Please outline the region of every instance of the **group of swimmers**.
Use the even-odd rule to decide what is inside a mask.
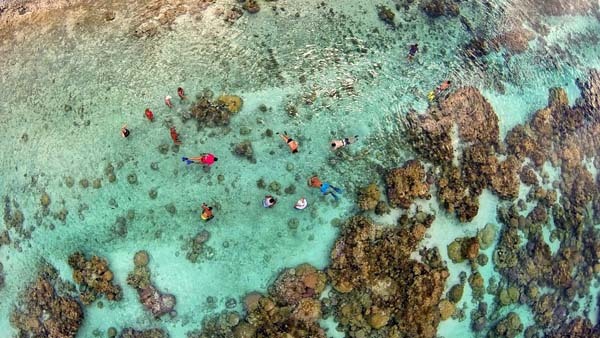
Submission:
[[[342,193],[341,189],[330,184],[330,183],[321,181],[318,176],[314,175],[308,179],[308,186],[314,188],[318,188],[323,195],[331,195],[337,202],[338,198],[338,194]],[[205,153],[195,157],[181,157],[182,161],[189,165],[194,163],[210,167],[219,159],[213,154],[209,153]],[[330,144],[332,152],[354,143],[358,141],[358,135],[336,140],[332,140]],[[282,133],[276,132],[280,137],[288,146],[292,154],[299,153],[299,143],[295,140],[285,131]],[[441,93],[449,89],[451,82],[447,80],[441,83],[435,90],[430,92],[428,97],[431,102]],[[200,216],[205,222],[210,220],[215,217],[212,212],[213,208],[204,203],[201,205],[202,211]],[[271,208],[275,206],[278,201],[271,195],[266,195],[262,202],[262,206],[266,208]],[[295,203],[294,208],[298,210],[302,210],[306,208],[308,204],[306,198],[303,197]],[[179,136],[174,127],[170,127],[171,138],[176,145],[180,145]],[[418,50],[418,43],[410,46],[408,60],[411,62]],[[126,139],[131,133],[126,124],[121,127],[121,136]],[[154,119],[154,114],[148,107],[145,111],[146,118],[152,123]],[[186,99],[183,88],[179,87],[177,91],[179,96],[182,101]],[[170,96],[165,96],[165,103],[171,110],[173,107]]]
[[[323,195],[332,195],[335,200],[339,200],[337,194],[343,193],[341,189],[330,184],[330,183],[321,181],[318,176],[314,175],[308,179],[308,186],[314,188],[318,188]],[[188,165],[193,163],[210,166],[218,159],[212,154],[204,154],[199,156],[190,158],[186,157],[182,157],[182,160]],[[292,154],[295,154],[299,152],[299,143],[295,140],[286,132],[281,133],[277,133],[288,146]],[[358,139],[358,135],[347,137],[340,140],[333,140],[331,143],[331,149],[336,150],[356,142]],[[211,220],[214,216],[212,210],[206,203],[203,203],[200,217],[205,221]],[[266,195],[262,201],[262,206],[265,208],[273,208],[277,203],[276,198],[271,195]],[[305,197],[301,197],[294,205],[294,208],[298,210],[303,210],[309,205]]]

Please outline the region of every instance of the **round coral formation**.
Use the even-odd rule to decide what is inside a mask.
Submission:
[[[149,263],[149,256],[147,252],[143,250],[142,251],[138,251],[134,256],[134,264],[136,267],[140,267],[145,266]]]

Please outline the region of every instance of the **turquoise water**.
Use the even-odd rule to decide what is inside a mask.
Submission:
[[[396,168],[414,156],[397,123],[410,110],[425,112],[428,106],[427,93],[445,79],[452,79],[454,88],[473,85],[485,96],[498,116],[501,139],[513,126],[526,122],[536,110],[546,107],[550,87],[564,87],[572,105],[580,95],[574,79],[586,77],[588,70],[600,67],[599,23],[597,13],[579,12],[550,17],[536,12],[534,4],[495,0],[489,3],[460,2],[461,16],[471,24],[473,33],[489,39],[514,27],[528,27],[533,36],[525,52],[513,55],[503,48],[477,60],[486,67],[467,61],[460,50],[473,36],[458,17],[427,18],[420,3],[345,1],[262,2],[259,14],[244,14],[232,24],[222,18],[237,2],[220,0],[203,5],[190,1],[156,1],[125,5],[102,1],[26,3],[20,16],[17,4],[9,3],[0,15],[0,120],[2,128],[1,195],[10,198],[10,208],[24,213],[22,232],[4,225],[12,241],[0,248],[5,283],[0,290],[0,337],[17,333],[8,320],[21,292],[33,281],[42,258],[57,268],[62,279],[74,281],[67,259],[74,250],[107,258],[116,283],[123,287],[123,299],[115,303],[104,299],[84,307],[85,317],[76,337],[105,336],[108,327],[163,328],[173,337],[185,337],[186,333],[200,328],[203,318],[223,311],[229,298],[238,301],[234,309],[242,311],[242,297],[250,291],[266,292],[282,269],[307,262],[322,270],[329,266],[331,249],[340,232],[337,222],[358,213],[356,199],[357,189],[374,181],[384,190],[380,169]],[[463,225],[434,199],[415,202],[437,216],[420,247],[438,247],[450,271],[445,291],[458,282],[460,271],[471,272],[469,264],[450,262],[445,247],[457,237],[473,236],[488,223],[498,224],[496,207],[506,203],[484,189],[477,218]],[[133,270],[133,255],[141,249],[149,252],[153,283],[160,290],[177,296],[176,316],[155,320],[141,305],[134,289],[126,284],[127,274]],[[181,119],[198,93],[206,89],[219,94],[242,96],[244,105],[227,126],[214,128]],[[438,336],[475,336],[470,327],[470,311],[477,308],[468,284],[458,308],[465,308],[466,318],[441,321]],[[344,189],[339,204],[306,186],[306,179],[314,174]],[[490,317],[486,331],[509,311],[517,311],[525,328],[535,322],[528,305],[509,305]],[[180,156],[194,156],[208,151],[220,159],[209,171],[181,163]],[[211,235],[197,263],[186,259],[192,237],[205,228]],[[300,153],[293,155],[276,135],[265,136],[267,130],[288,132],[300,142]],[[329,150],[329,140],[359,134],[359,141],[336,155]],[[232,153],[234,143],[252,141],[255,164]],[[378,19],[376,5],[389,6],[395,13],[396,30]],[[479,270],[486,280],[503,278],[492,266],[493,245],[484,251],[491,261]],[[199,217],[202,201],[214,206],[215,219],[203,224]],[[367,212],[379,224],[395,224],[401,210],[382,217]],[[262,209],[261,199],[271,193],[279,199],[274,209]],[[172,148],[169,127],[175,126],[184,144]],[[420,49],[412,63],[406,60],[408,46],[418,41]],[[267,183],[279,182],[279,193],[256,186],[261,177]],[[309,200],[308,208],[300,212],[291,207],[303,195]],[[352,336],[334,330],[336,324],[330,316],[328,336]],[[589,318],[596,324],[596,300],[589,302]],[[104,170],[111,163],[117,182],[110,182]],[[142,115],[148,106],[156,114],[152,124]],[[181,103],[176,92],[181,85],[190,99]],[[132,135],[123,140],[119,130],[126,123]],[[51,199],[46,210],[39,203],[44,191]],[[175,98],[173,110],[163,104],[166,94]],[[496,296],[485,294],[484,300],[491,305]],[[136,174],[136,184],[127,183],[129,174]],[[93,179],[101,179],[101,188],[92,187]],[[528,191],[522,183],[520,197],[524,199]],[[58,216],[62,210],[69,211],[63,222]],[[78,181],[89,179],[89,187],[83,188]],[[139,32],[155,26],[155,34]],[[148,197],[151,190],[158,192],[155,199]],[[68,188],[67,177],[72,177],[74,185]],[[160,153],[160,145],[167,145],[168,151]],[[295,193],[283,192],[293,184]],[[561,175],[556,173],[545,187]],[[126,234],[117,230],[124,223]],[[298,113],[288,113],[293,105]]]

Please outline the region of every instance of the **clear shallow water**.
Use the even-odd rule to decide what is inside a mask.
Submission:
[[[339,231],[330,221],[354,215],[356,188],[378,179],[376,167],[394,168],[413,156],[397,130],[397,117],[413,109],[424,111],[427,107],[427,93],[444,79],[452,79],[457,86],[475,85],[491,103],[499,119],[501,136],[547,103],[549,87],[564,86],[572,103],[579,94],[574,80],[600,64],[597,40],[600,24],[594,16],[539,17],[524,3],[493,2],[489,7],[473,2],[461,3],[461,12],[478,34],[490,38],[522,20],[525,27],[546,27],[544,36],[537,28],[526,52],[510,56],[503,50],[486,55],[487,68],[470,65],[461,55],[461,48],[472,36],[457,18],[427,18],[416,4],[396,13],[399,29],[392,30],[377,18],[376,4],[353,1],[328,2],[324,8],[313,2],[277,1],[275,12],[266,3],[257,15],[244,14],[235,24],[224,23],[220,11],[229,9],[234,1],[218,1],[205,9],[181,2],[188,10],[160,28],[155,36],[139,38],[133,33],[143,23],[177,5],[156,1],[145,9],[140,5],[114,5],[115,20],[104,20],[108,5],[101,2],[47,11],[39,8],[21,16],[3,14],[0,72],[0,115],[3,137],[1,168],[3,195],[17,201],[25,217],[24,228],[31,231],[31,239],[11,232],[13,245],[0,247],[6,282],[1,291],[0,332],[14,332],[7,321],[18,292],[31,280],[41,257],[56,266],[65,280],[72,280],[66,257],[75,250],[106,257],[125,295],[121,302],[87,306],[79,336],[88,337],[111,326],[165,327],[174,338],[199,327],[203,316],[222,310],[228,297],[238,299],[251,290],[265,291],[280,270],[306,261],[321,269],[327,266],[331,247]],[[197,128],[196,123],[181,121],[180,114],[190,107],[177,101],[172,111],[163,104],[164,95],[176,96],[176,87],[182,86],[191,98],[204,89],[242,96],[245,105],[226,128]],[[125,280],[136,250],[148,250],[153,281],[160,289],[178,296],[177,318],[157,321],[145,312]],[[440,211],[434,199],[423,204],[439,215],[422,246],[438,246],[446,259],[446,247],[456,236],[473,235],[488,222],[495,223],[497,199],[490,193],[483,193],[478,217],[468,225],[460,225],[455,217]],[[194,264],[185,259],[185,244],[204,227],[212,233],[208,245],[214,249],[214,257]],[[337,206],[307,187],[304,180],[314,172],[346,190]],[[280,193],[278,207],[264,211],[259,202],[267,192],[256,187],[259,178],[297,187],[294,194]],[[446,320],[440,324],[438,334],[449,337],[469,331],[468,313],[473,306],[467,286],[462,303],[468,308],[466,321]],[[330,138],[358,134],[362,140],[350,149],[351,158],[335,158],[327,148]],[[207,151],[217,154],[220,161],[208,172],[183,165],[179,158]],[[262,136],[266,129],[289,132],[301,141],[301,152],[293,157],[278,138]],[[247,139],[253,142],[256,164],[232,155],[232,144]],[[159,144],[171,144],[167,126],[175,124],[183,142],[178,152],[159,153]],[[201,224],[198,215],[201,202],[219,205],[214,221]],[[126,217],[130,209],[136,216],[127,222],[127,236],[113,234],[118,217]],[[471,269],[465,263],[453,264],[448,260],[451,275],[446,287],[453,285],[459,272]],[[81,179],[103,178],[101,189],[81,188],[77,182]],[[407,46],[418,41],[422,49],[412,63],[406,61]],[[311,207],[300,213],[290,207],[301,196],[307,196]],[[51,198],[50,215],[43,215],[39,200],[44,190]],[[103,171],[110,162],[116,167],[117,183],[109,183]],[[133,132],[126,141],[119,136],[119,129],[126,122]],[[142,115],[147,106],[154,111],[157,120],[150,124]],[[63,208],[70,211],[64,223],[51,216]],[[126,182],[128,173],[136,173],[138,182],[134,186]],[[285,109],[291,104],[298,108],[298,116],[289,116]],[[297,230],[288,229],[288,220],[295,218],[300,223]],[[217,308],[206,305],[207,296],[217,297]],[[486,279],[496,274],[489,264],[483,271]],[[310,106],[303,101],[314,92],[317,98]],[[75,178],[72,189],[65,185],[66,175]],[[153,200],[148,197],[149,189],[157,189],[158,197]],[[172,215],[164,207],[172,203],[178,211]],[[521,307],[522,321],[527,323],[527,307]],[[247,135],[240,135],[241,126],[253,130]],[[270,110],[261,113],[259,105],[266,105]]]

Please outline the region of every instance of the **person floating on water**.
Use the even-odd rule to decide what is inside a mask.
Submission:
[[[429,92],[428,97],[429,101],[433,101],[438,98],[439,95],[443,92],[447,90],[448,90],[451,85],[451,81],[447,80],[443,82],[437,87],[436,87],[435,91],[433,91]]]
[[[324,195],[331,194],[337,202],[338,198],[339,197],[335,194],[338,193],[342,193],[341,189],[333,186],[327,182],[323,182],[319,179],[317,175],[313,175],[315,176],[310,177],[308,181],[308,184],[310,187],[319,188],[322,194]]]
[[[412,61],[415,55],[418,51],[418,44],[412,44],[414,45],[410,45],[409,50],[408,56],[407,57],[408,61]]]
[[[200,164],[208,166],[212,166],[218,159],[214,154],[208,153],[206,153],[196,157],[182,157],[182,161],[186,162],[187,165],[194,163]]]
[[[183,88],[182,87],[178,87],[177,90],[178,95],[181,101],[183,101],[187,99],[186,95],[185,97],[185,92]]]
[[[276,200],[273,196],[269,195],[266,195],[262,202],[263,207],[267,208],[271,208],[275,205],[277,201]]]
[[[130,134],[130,130],[127,128],[127,124],[124,124],[121,129],[121,135],[123,138],[127,138]]]
[[[182,143],[179,139],[179,135],[176,130],[175,127],[170,127],[170,135],[175,145],[181,145]]]
[[[302,210],[306,208],[307,206],[307,202],[306,198],[302,197],[295,203],[294,208],[298,210]]]
[[[358,135],[356,135],[352,137],[347,137],[341,140],[332,140],[331,143],[331,150],[335,151],[336,150],[340,148],[344,147],[350,144],[355,143],[358,139]]]
[[[436,88],[436,94],[438,95],[442,92],[448,90],[451,85],[451,81],[447,80],[443,82]]]
[[[152,111],[148,108],[146,108],[145,111],[145,115],[147,119],[151,122],[153,122],[154,118],[154,115]]]
[[[286,143],[290,149],[292,153],[297,153],[298,151],[298,146],[299,146],[298,142],[294,140],[288,135],[286,131],[285,130],[283,134],[280,134],[278,131],[277,133]]]
[[[171,96],[167,95],[164,100],[165,104],[171,109],[173,108],[173,105],[171,100]]]
[[[200,216],[204,221],[208,221],[212,219],[214,216],[212,212],[212,210],[213,208],[208,206],[206,203],[203,203],[202,206],[201,206],[203,210]]]

